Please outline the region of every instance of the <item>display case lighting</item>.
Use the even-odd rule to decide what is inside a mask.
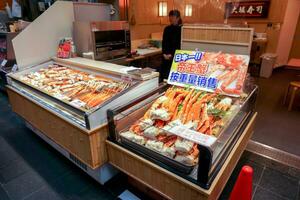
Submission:
[[[161,2],[158,2],[159,15],[160,17],[167,16],[167,2],[163,1],[159,1]]]

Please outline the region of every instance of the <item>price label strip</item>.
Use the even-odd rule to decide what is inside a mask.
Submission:
[[[3,59],[1,63],[1,67],[3,67],[7,64],[7,60],[5,59]]]
[[[86,103],[81,101],[82,100],[76,99],[73,100],[69,103],[75,107],[80,108],[86,105]]]
[[[188,127],[180,126],[174,126],[169,130],[167,131],[182,138],[189,140],[198,144],[212,148],[216,142],[217,138],[216,137],[204,134],[198,132],[187,128]]]
[[[54,94],[54,98],[55,97],[58,99],[67,100],[70,98],[66,96],[59,93],[55,93],[57,94]]]
[[[14,72],[18,71],[18,65],[16,64],[14,64],[12,68],[12,72]]]
[[[133,80],[131,76],[126,74],[122,74],[124,75],[121,75],[121,79],[124,81],[128,82],[132,82]]]
[[[125,67],[120,69],[120,72],[126,74],[127,74],[128,71],[140,69],[142,68],[132,67],[134,66],[128,66],[130,67]]]

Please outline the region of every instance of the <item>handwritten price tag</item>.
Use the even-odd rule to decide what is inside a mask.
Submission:
[[[212,148],[215,143],[217,139],[217,138],[212,136],[203,134],[193,130],[186,128],[188,127],[180,126],[174,126],[174,127],[167,131],[173,134],[183,138],[189,140],[198,144]]]
[[[128,76],[130,75],[123,74],[122,76],[121,74],[121,78],[123,81],[132,82],[133,81],[132,77]]]
[[[57,93],[53,95],[55,96],[53,97],[56,97],[58,99],[67,99],[67,96]]]
[[[5,59],[3,60],[2,61],[1,66],[3,67],[7,64],[7,60]]]
[[[86,103],[81,101],[82,100],[76,99],[75,99],[69,103],[75,107],[80,108],[86,105]]]
[[[14,64],[12,68],[12,72],[16,72],[18,69],[18,65],[16,64]]]

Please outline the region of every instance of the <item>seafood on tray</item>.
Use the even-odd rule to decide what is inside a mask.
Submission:
[[[46,68],[42,68],[39,71],[20,76],[20,80],[52,95],[55,97],[68,102],[73,105],[86,109],[90,109],[95,107],[101,104],[112,97],[116,94],[127,88],[130,84],[126,82],[118,81],[113,80],[102,76],[94,75],[67,67],[57,65],[50,65]]]
[[[193,142],[179,137],[172,133],[168,132],[172,127],[179,126],[183,126],[189,129],[199,132],[199,134],[205,134],[217,137],[224,126],[226,122],[226,120],[237,107],[234,99],[216,94],[201,91],[190,88],[186,88],[174,86],[166,91],[164,95],[155,100],[151,106],[146,112],[143,117],[133,124],[128,131],[120,133],[120,136],[145,147],[162,154],[177,161],[190,166],[195,165],[197,162],[199,151],[196,144]]]

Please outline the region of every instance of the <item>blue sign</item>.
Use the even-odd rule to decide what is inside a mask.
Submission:
[[[204,76],[199,76],[199,75],[183,73],[175,72],[171,72],[170,77],[170,82],[176,82],[189,85],[198,86],[202,88],[206,88],[210,90],[214,90],[217,88],[218,82],[217,78],[213,78],[213,77],[208,78]]]
[[[177,62],[184,62],[190,60],[200,61],[202,57],[203,53],[201,52],[195,52],[195,54],[190,54],[184,53],[180,54],[182,53],[175,54],[174,61]]]

